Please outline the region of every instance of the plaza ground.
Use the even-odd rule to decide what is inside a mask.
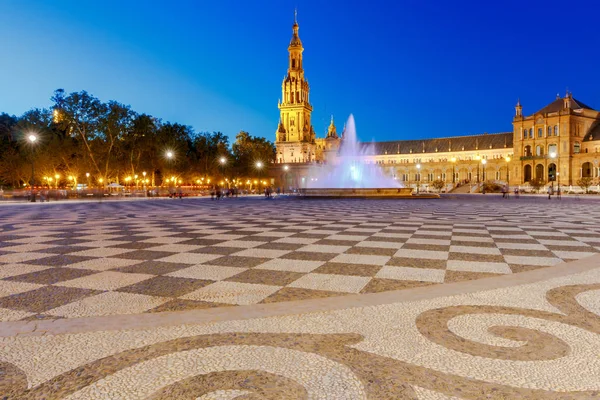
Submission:
[[[271,398],[399,398],[434,399],[459,398],[589,398],[600,395],[600,236],[600,201],[592,197],[566,197],[560,200],[531,196],[506,200],[497,195],[464,195],[432,200],[310,200],[291,198],[184,199],[0,205],[0,393],[9,393],[8,398],[190,398],[194,399]]]

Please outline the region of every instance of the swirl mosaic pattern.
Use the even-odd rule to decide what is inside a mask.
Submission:
[[[19,335],[0,338],[0,391],[9,399],[142,399],[456,399],[592,399],[600,396],[600,320],[597,307],[600,290],[600,269],[597,257],[592,257],[582,271],[535,282],[480,290],[473,293],[287,316],[268,317],[203,324],[174,325],[147,329],[104,330],[99,325],[95,331],[54,335]]]

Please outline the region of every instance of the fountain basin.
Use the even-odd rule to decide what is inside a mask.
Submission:
[[[299,189],[302,196],[312,198],[398,198],[425,199],[440,198],[439,194],[427,193],[413,194],[413,188],[304,188],[306,189]]]

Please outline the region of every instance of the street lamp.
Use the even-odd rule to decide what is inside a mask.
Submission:
[[[559,180],[558,180],[559,178],[558,163],[559,165],[558,160],[555,164],[556,170],[556,174],[557,186],[560,187]],[[557,157],[557,153],[556,152],[552,152],[551,151],[550,156],[554,163],[554,159],[558,158]]]
[[[59,174],[55,174],[55,181],[56,179],[55,187],[57,190],[59,181],[60,176]]]
[[[146,180],[145,178],[147,174],[144,170],[142,173],[142,174],[144,178],[143,177],[144,189],[144,194],[146,198],[147,196],[147,190],[146,186],[147,182],[147,178]]]
[[[257,161],[259,162],[256,162],[256,167],[259,169],[261,169],[263,165],[263,163],[261,161]]]
[[[482,179],[485,183],[486,178],[485,169],[486,163],[487,165],[487,161],[486,159],[482,159],[481,162],[483,166],[482,177]]]
[[[511,160],[512,159],[508,156],[504,158],[507,164],[507,173],[506,175],[507,185],[511,184],[509,182],[509,163]]]
[[[225,157],[221,157],[219,161],[221,164],[225,164],[226,162],[227,161]]]
[[[29,134],[27,138],[27,139],[31,145],[32,150],[31,151],[32,164],[31,185],[31,202],[35,202],[35,195],[34,188],[35,184],[34,171],[34,145],[38,138],[35,134]]]
[[[168,150],[165,154],[167,159],[169,159],[169,160],[173,158],[174,157],[174,153],[173,152],[169,150],[169,152]]]
[[[416,166],[418,172],[417,173],[417,194],[419,194],[420,178],[420,172],[421,166],[422,165],[418,164]]]
[[[451,159],[453,170],[452,169],[453,173],[453,177],[452,182],[454,185],[455,181],[455,164],[457,159],[455,158],[457,157],[452,157]]]
[[[474,158],[478,161],[477,164],[477,183],[481,182],[480,181],[479,168],[479,162],[481,159],[482,158],[478,155]]]

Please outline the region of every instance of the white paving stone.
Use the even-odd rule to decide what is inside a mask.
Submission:
[[[524,256],[515,256],[505,255],[504,258],[507,263],[512,264],[518,264],[540,266],[552,266],[562,262],[561,258],[542,257]]]
[[[480,272],[507,274],[512,273],[512,271],[508,265],[508,264],[501,262],[472,261],[455,260],[447,260],[447,269],[457,271]]]
[[[444,282],[445,270],[437,269],[403,267],[391,266],[385,266],[376,274],[375,278],[380,278],[400,280],[420,281],[442,283]]]
[[[454,245],[450,246],[450,252],[460,253],[473,254],[499,255],[501,254],[500,249],[493,247],[486,247],[464,246]]]
[[[401,248],[395,253],[394,257],[415,258],[433,259],[444,260],[448,259],[448,253],[443,251],[422,250],[406,249]]]
[[[385,265],[389,261],[391,257],[387,256],[373,255],[351,254],[339,254],[339,255],[330,260],[330,262],[344,263],[353,264],[381,265]]]
[[[125,273],[113,271],[105,271],[98,273],[62,282],[55,284],[58,286],[72,287],[85,289],[104,290],[112,290],[137,283],[149,279],[155,275],[132,273]]]
[[[88,297],[78,301],[67,304],[45,312],[45,314],[70,318],[120,314],[138,314],[161,305],[170,300],[168,298],[129,293],[115,292],[111,291]]]
[[[111,257],[112,258],[96,258],[72,264],[69,264],[69,268],[84,269],[94,270],[99,271],[103,271],[123,267],[125,267],[138,264],[144,262],[140,260],[135,260],[123,259]]]
[[[205,301],[210,302],[233,304],[245,305],[258,303],[267,297],[281,289],[281,286],[223,281],[220,281],[204,287],[180,297],[181,299]]]
[[[370,277],[350,276],[330,274],[309,273],[309,274],[303,276],[289,285],[287,286],[292,287],[319,290],[353,293],[359,293],[368,283],[371,279]]]
[[[4,281],[0,280],[0,297],[10,296],[11,295],[20,293],[36,289],[45,286],[43,285],[23,282],[9,281]]]
[[[283,259],[277,258],[279,259],[273,259],[266,262],[255,267],[255,269],[263,269],[281,271],[297,272],[302,273],[307,273],[312,271],[326,263],[322,261],[303,260]]]
[[[179,253],[156,260],[158,261],[169,262],[173,263],[194,264],[198,264],[208,262],[223,256],[219,255],[211,254],[193,253]]]
[[[219,266],[207,264],[202,264],[193,266],[167,274],[169,276],[175,277],[217,281],[225,279],[238,274],[248,269],[247,268],[233,267]]]
[[[230,255],[237,256],[251,257],[262,258],[277,258],[282,256],[291,252],[290,250],[286,250],[266,249],[261,248],[261,249],[254,248],[250,249],[243,250],[239,252],[233,253]]]
[[[9,277],[14,276],[26,274],[33,272],[37,272],[50,268],[46,266],[25,264],[15,263],[17,264],[0,264],[0,279]]]

